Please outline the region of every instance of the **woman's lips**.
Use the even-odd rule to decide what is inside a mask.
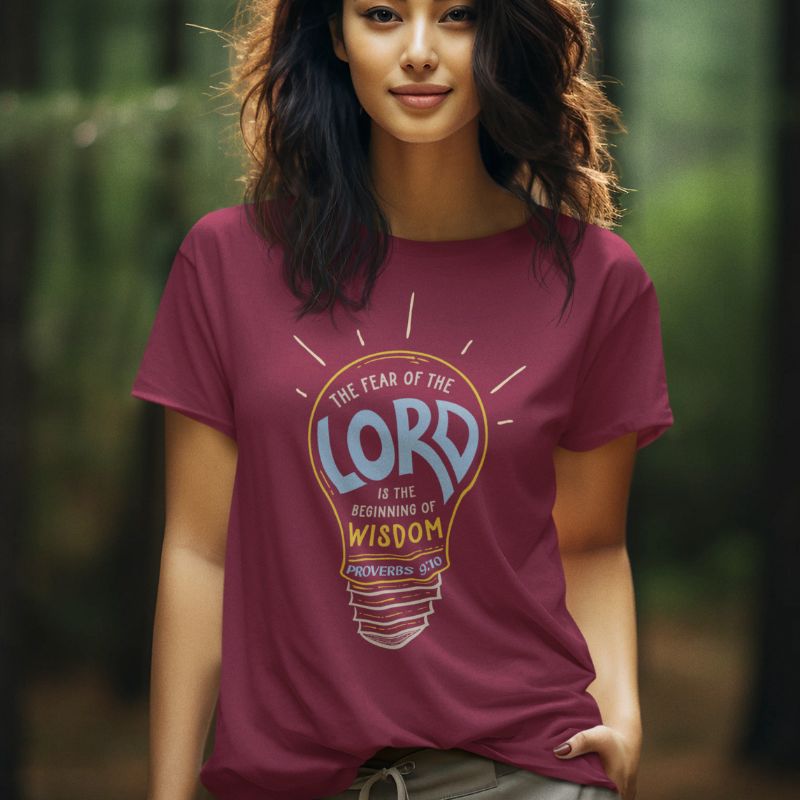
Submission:
[[[434,94],[408,94],[392,93],[399,101],[408,107],[420,109],[426,109],[435,107],[442,103],[452,90],[446,92]]]

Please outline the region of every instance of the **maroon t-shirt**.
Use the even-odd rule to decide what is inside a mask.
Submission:
[[[674,424],[667,391],[657,297],[651,280],[629,245],[616,233],[591,224],[574,259],[576,282],[573,303],[557,325],[566,286],[552,267],[542,287],[531,270],[532,236],[524,225],[479,239],[428,242],[392,237],[390,253],[375,286],[369,308],[357,313],[311,314],[295,322],[296,299],[283,281],[280,246],[267,247],[249,225],[241,205],[205,214],[188,232],[173,263],[131,394],[181,411],[236,439],[238,455],[225,562],[221,679],[213,753],[201,768],[201,782],[221,800],[309,800],[345,790],[355,778],[360,764],[382,747],[459,748],[559,779],[616,789],[595,752],[560,761],[551,749],[576,732],[603,722],[596,701],[585,689],[596,676],[586,641],[565,606],[565,582],[552,513],[555,490],[553,448],[588,450],[634,430],[641,449]],[[561,214],[564,229],[576,222]]]

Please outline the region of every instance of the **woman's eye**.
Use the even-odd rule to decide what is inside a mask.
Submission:
[[[383,13],[388,14],[390,17],[395,13],[390,10],[386,8],[375,8],[377,9],[372,9],[364,13],[364,16],[368,18],[375,19],[373,15]],[[375,20],[385,22],[390,20],[383,19],[381,20]]]
[[[462,6],[451,10],[448,12],[448,16],[453,13],[465,15],[460,18],[461,19],[456,19],[457,22],[468,21],[474,20],[477,16],[475,11],[471,8],[466,6]]]
[[[363,16],[381,22],[387,22],[391,21],[391,17],[394,16],[394,12],[387,8],[376,8],[365,12]],[[466,6],[462,6],[450,10],[446,16],[454,14],[463,16],[454,20],[456,22],[473,21],[476,17],[476,12],[470,7]],[[390,18],[376,18],[376,14],[388,14]]]

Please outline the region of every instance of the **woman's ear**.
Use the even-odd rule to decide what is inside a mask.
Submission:
[[[334,52],[337,57],[344,62],[348,61],[345,45],[344,44],[340,22],[340,18],[336,15],[331,15],[328,19]]]

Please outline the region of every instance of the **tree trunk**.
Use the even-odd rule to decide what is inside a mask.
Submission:
[[[163,410],[152,403],[142,403],[135,442],[138,449],[131,457],[128,502],[115,529],[118,533],[105,568],[115,581],[114,592],[110,595],[115,605],[114,619],[126,622],[112,633],[110,645],[109,674],[116,691],[123,697],[137,697],[148,689],[151,654],[151,637],[164,521],[163,426]],[[168,127],[159,134],[155,155],[160,167],[154,172],[148,229],[155,241],[166,243],[164,251],[155,255],[164,284],[173,257],[183,235],[184,220],[182,198],[181,164],[183,157],[183,139],[180,128]],[[179,79],[183,61],[182,41],[184,37],[185,7],[183,0],[165,0],[161,9],[163,37],[159,58],[162,78],[171,82]]]
[[[769,326],[770,413],[766,439],[762,513],[764,554],[757,623],[753,688],[747,725],[739,747],[739,755],[780,768],[796,768],[797,719],[800,714],[800,687],[795,664],[800,648],[800,548],[797,541],[800,528],[800,430],[796,418],[800,403],[800,204],[797,189],[800,178],[800,117],[798,113],[800,93],[800,49],[796,46],[800,32],[800,5],[794,0],[782,0],[776,18],[779,47],[778,127],[773,172],[775,189],[775,265],[770,307],[764,318]]]
[[[0,457],[1,461],[0,506],[3,510],[4,528],[0,541],[0,721],[0,796],[6,800],[18,800],[21,796],[20,778],[21,748],[25,740],[20,703],[21,689],[22,633],[20,629],[22,550],[29,524],[30,462],[28,458],[31,422],[28,410],[31,406],[32,381],[25,355],[23,312],[26,307],[35,267],[35,242],[36,198],[41,178],[35,167],[40,161],[33,149],[22,144],[17,149],[5,151],[0,161],[0,371],[3,377],[3,390],[0,394]],[[31,0],[25,3],[0,3],[0,29],[4,33],[0,56],[0,90],[12,92],[30,91],[38,86],[38,2]]]
[[[620,62],[618,57],[617,34],[619,28],[620,0],[599,0],[595,5],[596,11],[593,16],[597,33],[595,65],[594,72],[598,78],[611,77],[615,80],[619,80]],[[615,104],[620,105],[620,87],[615,83],[610,83],[605,89],[608,96]]]

